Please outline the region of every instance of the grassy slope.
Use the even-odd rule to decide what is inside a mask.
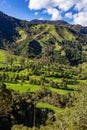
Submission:
[[[5,50],[0,49],[0,66],[2,66],[2,67],[6,65],[7,61],[5,60],[9,57],[10,57],[14,58],[14,62],[13,65],[16,65],[14,66],[19,65],[20,59],[24,57],[20,56],[14,55],[10,52]],[[31,62],[33,60],[28,60]],[[27,73],[27,70],[23,70],[26,71]],[[25,60],[27,60],[26,57]],[[21,73],[22,73],[22,72],[21,71]],[[23,73],[24,73],[24,72],[23,71]]]
[[[28,90],[29,88],[31,92],[34,92],[41,88],[41,86],[39,85],[33,85],[25,83],[22,85],[20,83],[18,84],[7,83],[7,87],[14,90],[21,92],[24,92]],[[54,92],[56,92],[60,94],[66,94],[70,92],[72,91],[67,90],[69,91],[66,90],[58,89],[50,87],[49,88],[50,90]],[[6,55],[8,52],[1,50],[0,49],[0,54],[1,58],[0,56],[0,62],[6,62]],[[56,82],[60,82],[59,83],[61,82],[61,78],[56,78],[52,77],[50,78],[51,77],[47,78],[48,81],[52,80]],[[24,70],[19,72],[20,75],[27,75],[28,74],[27,69]],[[37,78],[39,81],[41,78],[41,76],[37,76],[33,75],[29,77],[31,78],[29,79],[33,79]],[[13,74],[17,74],[17,72],[13,73],[15,72],[6,72],[12,77],[15,75]],[[16,62],[14,62],[15,66],[16,64],[17,63],[17,65],[20,57],[17,57],[17,62]],[[4,64],[0,64],[0,66],[3,65],[4,67]],[[3,71],[0,71],[0,73],[3,73]],[[71,87],[72,89],[72,86]]]
[[[0,49],[0,62],[5,62],[6,58],[6,51]]]
[[[18,38],[16,42],[18,43],[25,40],[27,38],[27,34],[24,32],[25,31],[20,29],[18,32],[20,36],[20,38]]]
[[[59,42],[62,42],[64,40],[68,40],[72,41],[70,40],[75,39],[75,36],[70,32],[68,28],[64,26],[58,27],[58,31],[56,30],[55,25],[51,25],[47,24],[45,25],[38,25],[34,27],[33,31],[37,32],[35,36],[34,35],[34,39],[38,40],[43,47],[44,47],[44,45],[48,44],[50,39],[53,39],[55,46],[55,50],[59,51],[61,49],[61,45],[60,47]],[[40,32],[41,27],[42,29]]]
[[[29,91],[32,92],[34,92],[40,89],[40,86],[36,85],[26,84],[22,83],[24,84],[18,84],[6,83],[7,87],[7,88],[17,91],[21,93]]]
[[[55,50],[60,50],[61,48],[61,47],[58,43],[64,40],[64,39],[66,40],[70,40],[75,39],[75,36],[70,32],[68,28],[64,26],[60,27],[59,26],[57,32],[55,26],[56,25],[43,24],[39,24],[41,25],[35,25],[30,28],[30,30],[32,34],[30,38],[32,39],[36,39],[44,48],[45,44],[48,44],[49,43],[49,39],[53,39],[55,46]],[[27,42],[27,35],[23,30],[19,30],[19,34],[22,36],[16,41],[19,42],[25,41],[26,42],[22,43],[24,45],[20,45],[22,46],[18,48],[25,50],[24,49],[29,41],[29,39]]]
[[[21,92],[25,92],[29,90],[31,91],[29,92],[35,92],[41,88],[41,86],[39,85],[34,85],[26,83],[20,84],[22,83],[13,84],[15,83],[6,83],[7,87],[8,88],[13,90],[18,91],[21,93]],[[49,89],[53,92],[55,92],[61,94],[66,94],[70,92],[72,92],[72,91],[60,89],[56,89],[56,88],[49,87]]]
[[[57,93],[63,95],[61,94],[66,94],[73,91],[68,90],[58,89],[50,87],[49,89],[53,92]]]
[[[5,65],[6,61],[6,56],[8,52],[0,49],[0,67],[4,67],[6,64]]]
[[[37,105],[37,107],[42,108],[47,108],[54,111],[56,113],[61,113],[65,110],[54,106],[47,103],[42,102],[38,102]]]
[[[39,85],[34,85],[26,83],[20,84],[22,83],[14,84],[10,83],[6,83],[7,87],[7,88],[17,91],[21,93],[28,91],[33,92],[35,92],[41,88],[41,86]],[[49,104],[41,102],[40,101],[37,105],[37,107],[46,108],[50,109],[56,112],[57,113],[61,113],[59,112],[65,111],[61,109]],[[66,94],[72,91],[66,90],[58,89],[50,87],[48,88],[53,92],[55,92],[61,94]],[[9,52],[2,50],[0,50],[0,62],[4,62],[2,63],[6,62],[6,54]],[[57,78],[51,77],[52,78],[47,78],[47,80],[52,80],[56,82],[61,82],[61,78]],[[87,64],[85,63],[81,65],[80,65],[84,71],[82,72],[87,72],[86,69],[87,71]],[[24,69],[26,70],[20,71],[20,75],[27,75],[28,74],[27,69]],[[29,79],[33,79],[37,78],[39,80],[41,77],[42,76],[38,76],[38,77],[34,75],[33,75],[29,77],[31,78]],[[11,76],[15,75],[14,74],[14,72],[6,72]],[[86,83],[86,80],[78,80],[81,82]],[[67,85],[70,86],[72,88],[76,85]],[[20,57],[17,56],[18,61]],[[0,73],[3,73],[1,70]],[[12,56],[14,56],[13,54]]]
[[[47,24],[45,25],[37,25],[34,29],[33,31],[37,32],[37,33],[34,38],[34,39],[38,39],[41,43],[48,41],[50,37],[54,37],[56,40],[61,41],[62,41],[62,39],[58,33],[56,32],[55,27],[56,26],[52,25]],[[40,39],[37,37],[41,36],[41,38]],[[42,28],[42,31],[39,30]],[[39,33],[38,34],[38,32],[39,32]]]

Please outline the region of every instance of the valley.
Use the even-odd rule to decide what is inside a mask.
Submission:
[[[41,21],[37,20],[28,22],[16,19],[6,15],[0,12],[0,130],[60,130],[85,130],[86,124],[82,125],[83,126],[78,125],[78,120],[82,122],[83,118],[87,122],[86,117],[87,111],[84,114],[84,118],[79,116],[83,114],[83,112],[87,105],[86,101],[87,97],[87,37],[86,28],[81,26],[75,25],[71,25],[63,21]],[[75,112],[78,116],[76,118]],[[84,129],[79,129],[82,127]]]

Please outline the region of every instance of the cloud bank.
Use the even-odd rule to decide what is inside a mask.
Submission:
[[[72,22],[72,23],[76,24],[80,24],[84,26],[87,26],[87,0],[29,0],[29,6],[28,6],[30,10],[39,11],[43,9],[46,14],[51,15],[51,20],[58,20],[66,18],[71,20]]]

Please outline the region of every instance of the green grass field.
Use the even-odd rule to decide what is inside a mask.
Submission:
[[[53,80],[55,82],[59,82],[59,84],[62,80],[62,78],[60,78],[50,77],[45,79],[49,80],[47,81]]]
[[[34,92],[40,89],[40,86],[37,85],[25,84],[20,85],[22,84],[18,84],[6,83],[8,89],[11,89],[17,91],[21,93],[29,91],[32,92]]]
[[[34,92],[40,89],[42,87],[40,85],[36,85],[28,84],[29,81],[24,81],[26,82],[21,85],[20,82],[20,80],[18,84],[7,83],[6,82],[7,88],[12,89],[16,91],[18,91],[22,93],[27,91],[30,90],[30,92]],[[6,63],[6,54],[8,54],[8,52],[3,50],[0,50],[0,68],[2,65],[2,67],[6,65],[7,64],[3,64]],[[61,94],[66,94],[72,91],[67,90],[59,89],[58,89],[50,87],[48,88],[53,92],[55,92]],[[48,77],[45,79],[49,81],[52,80],[55,82],[59,82],[60,83],[61,82],[61,78],[49,77]],[[28,74],[28,70],[26,69],[25,69],[21,71],[20,70],[19,75],[27,75]],[[31,79],[36,79],[40,80],[42,76],[43,75],[38,76],[33,75],[29,76],[30,78]],[[13,76],[19,72],[14,72],[8,71],[10,72],[5,72],[11,77],[15,77]],[[19,62],[20,56],[17,56],[16,59],[16,61],[14,61],[14,65],[19,64]],[[0,74],[4,73],[2,72],[4,71],[0,71]],[[12,56],[14,56],[13,54]],[[72,86],[71,87],[72,89]]]
[[[56,107],[47,103],[42,102],[38,102],[36,106],[40,108],[47,108],[54,111],[56,113],[60,113],[64,111],[65,110],[58,107]]]
[[[39,85],[34,85],[26,83],[21,84],[21,83],[16,84],[10,83],[6,83],[8,89],[11,89],[17,91],[21,93],[29,91],[31,92],[35,92],[40,89],[41,89],[41,86]],[[62,95],[62,94],[66,94],[70,92],[71,92],[73,91],[59,89],[54,88],[50,87],[48,88],[53,92],[55,92]]]
[[[63,95],[69,93],[73,91],[68,90],[58,89],[50,87],[49,89],[53,92],[55,92],[62,95],[63,93]]]

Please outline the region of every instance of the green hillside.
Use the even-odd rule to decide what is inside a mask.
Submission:
[[[55,21],[37,20],[27,21],[19,20],[15,18],[8,16],[1,12],[0,13],[0,130],[87,130],[87,28],[79,25],[71,25],[64,21]]]
[[[86,61],[87,54],[86,51],[86,45],[87,41],[86,40],[87,36],[86,29],[85,27],[81,27],[76,25],[71,25],[62,21],[53,21],[55,22],[47,21],[39,21],[39,20],[27,22],[28,21],[23,21],[10,17],[6,15],[1,12],[0,15],[1,20],[0,25],[0,34],[1,32],[0,39],[0,48],[2,48],[14,52],[14,54],[19,54],[17,55],[23,54],[21,55],[26,55],[26,57],[35,58],[39,58],[40,60],[43,56],[44,58],[44,53],[47,49],[48,50],[47,55],[46,53],[48,59],[53,56],[54,58],[52,59],[56,62],[62,63],[61,62],[60,58],[66,64],[76,65],[85,61]],[[74,56],[77,55],[78,55],[78,57]],[[4,24],[6,21],[6,25]]]

